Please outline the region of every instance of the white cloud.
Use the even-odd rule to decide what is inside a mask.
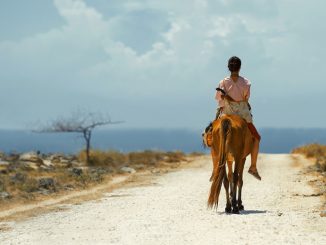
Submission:
[[[7,85],[7,92],[14,85],[25,89],[16,91],[22,102],[11,105],[18,110],[24,107],[30,94],[37,93],[29,104],[34,106],[41,117],[46,117],[53,112],[70,111],[77,105],[86,105],[105,111],[108,103],[112,105],[114,113],[127,120],[125,117],[137,118],[136,126],[165,126],[173,117],[175,121],[174,126],[182,126],[185,120],[192,121],[191,127],[197,127],[202,121],[206,122],[213,113],[215,105],[213,93],[216,84],[227,72],[225,63],[229,56],[236,54],[244,59],[244,71],[255,81],[256,96],[253,92],[253,100],[263,94],[270,96],[276,95],[285,79],[291,79],[290,75],[285,78],[273,78],[289,64],[289,59],[284,57],[286,52],[295,53],[295,40],[291,33],[292,24],[290,11],[286,17],[282,11],[284,6],[277,1],[265,1],[251,0],[241,4],[237,1],[207,1],[203,0],[189,1],[151,1],[147,0],[141,1],[129,0],[116,2],[120,7],[121,12],[108,16],[81,0],[55,0],[54,4],[66,23],[65,25],[18,41],[0,43],[0,64],[4,70],[0,76],[1,80],[11,85]],[[149,117],[147,114],[157,110],[156,104],[161,104],[160,113],[164,113],[163,119],[141,120]],[[314,64],[321,60],[316,56],[306,57]],[[202,108],[195,112],[188,108]],[[297,83],[302,84],[306,81],[297,79]],[[45,95],[48,90],[52,91],[52,95]],[[263,107],[257,110],[264,115]],[[46,99],[46,108],[42,103]],[[123,115],[120,111],[125,111],[127,115]],[[309,56],[309,48],[305,54]],[[1,99],[8,100],[9,96]],[[262,125],[267,123],[261,120]],[[203,110],[208,104],[209,108]]]
[[[88,6],[81,0],[54,0],[54,3],[62,17],[64,17],[69,23],[70,24],[88,24],[88,23],[96,25],[101,24],[102,19],[102,15],[93,8],[92,8]]]

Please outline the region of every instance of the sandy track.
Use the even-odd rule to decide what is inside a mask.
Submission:
[[[225,204],[225,194],[222,190],[218,211],[206,209],[206,202],[210,183],[208,181],[211,171],[210,157],[204,157],[199,160],[202,167],[190,168],[167,174],[154,179],[152,185],[132,188],[119,189],[111,193],[107,193],[102,199],[71,206],[67,211],[53,212],[23,221],[6,224],[12,227],[12,230],[0,232],[0,245],[10,244],[152,244],[256,244],[326,244],[326,219],[319,216],[320,197],[310,196],[315,191],[306,183],[311,177],[299,174],[300,168],[296,167],[290,155],[260,155],[259,164],[263,181],[259,182],[246,173],[244,179],[243,201],[246,210],[239,215],[228,215],[223,212]]]

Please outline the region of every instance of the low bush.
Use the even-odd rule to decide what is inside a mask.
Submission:
[[[316,160],[316,166],[322,171],[326,171],[326,145],[325,145],[314,143],[315,144],[310,144],[298,147],[292,150],[292,153],[302,154],[309,158],[315,158]]]

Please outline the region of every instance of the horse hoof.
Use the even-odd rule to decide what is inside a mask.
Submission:
[[[242,211],[244,210],[244,206],[243,205],[239,205],[239,210]]]
[[[231,213],[231,207],[226,207],[225,210],[226,213]]]
[[[239,214],[239,209],[237,208],[233,208],[232,211],[233,214]]]

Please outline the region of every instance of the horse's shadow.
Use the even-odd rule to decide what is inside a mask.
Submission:
[[[267,210],[244,210],[239,212],[241,213],[239,214],[243,215],[258,214],[262,214],[267,213]]]
[[[267,210],[243,210],[238,214],[235,215],[245,215],[258,214],[262,214],[267,213]],[[218,212],[220,214],[232,215],[232,213]]]

